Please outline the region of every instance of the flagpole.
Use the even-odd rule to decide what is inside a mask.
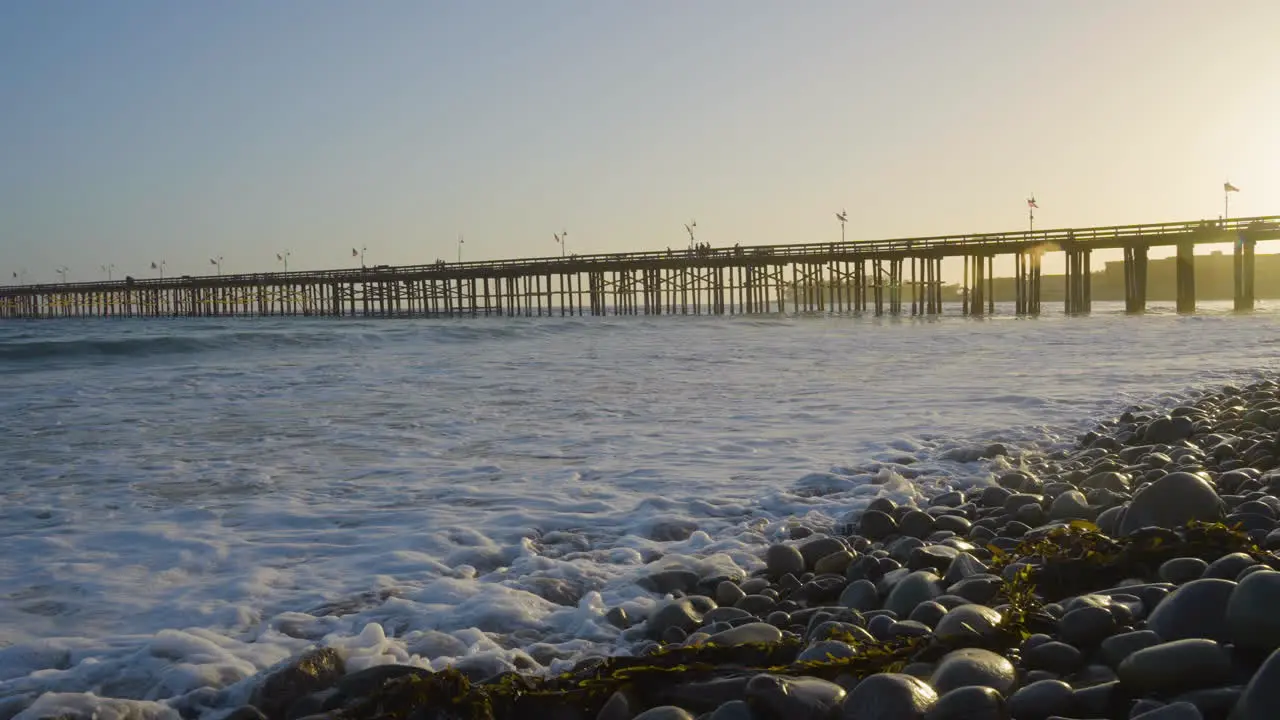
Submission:
[[[1230,191],[1226,190],[1224,184],[1224,220],[1229,219],[1229,203]]]

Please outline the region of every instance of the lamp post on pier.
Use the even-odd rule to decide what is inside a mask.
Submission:
[[[693,250],[695,247],[695,236],[694,229],[697,227],[696,220],[692,220],[690,224],[685,224],[684,227],[690,238],[689,250]]]
[[[116,268],[114,264],[101,265],[101,271],[106,274],[109,282],[111,282],[113,278],[113,273]]]
[[[159,271],[159,277],[162,281],[164,277],[164,272],[167,262],[163,260],[158,263],[153,261],[151,264],[151,269]]]
[[[562,252],[562,259],[566,254],[566,246],[567,231],[562,230],[562,232],[558,234],[553,234],[556,242],[560,245]]]
[[[276,254],[277,260],[278,262],[283,263],[284,272],[288,273],[288,262],[291,255],[291,250],[285,250]]]
[[[215,258],[210,258],[210,263],[217,267],[217,275],[221,277],[222,271],[223,256],[218,256]]]
[[[62,284],[67,284],[67,274],[69,270],[68,266],[60,266],[54,271],[61,276]]]
[[[1224,220],[1229,219],[1229,203],[1230,193],[1240,191],[1240,189],[1232,184],[1229,181],[1224,183]]]
[[[1026,201],[1028,206],[1029,218],[1029,233],[1034,233],[1034,210],[1038,208],[1038,205],[1035,199],[1034,193]]]
[[[462,249],[465,242],[464,236],[461,234],[459,234],[457,245],[457,262],[461,264],[462,258]]]
[[[845,228],[848,220],[847,211],[843,210],[835,215],[840,223],[841,231],[841,240],[842,246],[845,242]]]
[[[352,250],[352,257],[358,257],[360,260],[361,268],[365,268],[365,262],[364,257],[368,247],[363,247],[358,250],[353,247]]]

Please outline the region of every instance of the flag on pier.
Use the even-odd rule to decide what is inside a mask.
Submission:
[[[1238,192],[1241,190],[1229,182],[1225,182],[1224,185],[1224,192]]]
[[[151,262],[151,269],[158,269],[158,267],[157,263],[153,262]]]
[[[356,248],[352,248],[352,257],[359,257],[359,253]]]
[[[211,258],[210,261],[211,265],[218,265],[217,260]]]
[[[1032,197],[1027,199],[1027,204],[1029,208],[1034,208],[1038,209],[1038,205],[1034,197]]]

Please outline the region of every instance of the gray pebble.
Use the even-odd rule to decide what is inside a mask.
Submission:
[[[1147,627],[1166,641],[1196,637],[1225,641],[1227,636],[1226,608],[1236,583],[1220,579],[1199,579],[1180,586],[1161,601],[1147,619]]]
[[[764,558],[769,575],[776,578],[788,573],[800,576],[806,569],[804,559],[799,550],[792,546],[783,544],[774,544],[767,549]]]
[[[1060,675],[1067,675],[1079,669],[1084,663],[1084,657],[1080,650],[1069,644],[1057,641],[1052,641],[1036,646],[1024,654],[1023,658],[1028,668],[1045,670]]]
[[[1033,682],[1021,688],[1008,699],[1008,708],[1013,720],[1044,720],[1053,714],[1070,714],[1073,703],[1073,689],[1067,683],[1054,679],[1046,679]]]
[[[1012,664],[1005,658],[987,650],[974,648],[967,648],[949,652],[939,663],[929,681],[936,691],[944,693],[956,688],[968,685],[974,685],[994,688],[1003,695],[1011,694],[1016,685],[1016,675]]]
[[[1001,614],[991,608],[981,605],[971,604],[957,607],[947,612],[935,625],[934,633],[937,638],[945,642],[954,643],[971,640],[976,641],[992,637],[1002,619]]]
[[[1190,638],[1165,643],[1140,650],[1129,655],[1117,668],[1117,675],[1124,686],[1142,693],[1159,693],[1182,689],[1211,686],[1223,683],[1230,679],[1232,671],[1231,657],[1226,650],[1213,641],[1199,638]]]
[[[1180,585],[1200,578],[1209,564],[1202,559],[1191,557],[1180,557],[1171,559],[1162,564],[1158,571],[1159,579],[1176,585]]]
[[[1130,720],[1203,720],[1204,716],[1195,705],[1185,702],[1178,702],[1131,716]]]
[[[688,712],[681,708],[673,706],[659,706],[647,710],[640,714],[635,716],[633,720],[694,720],[694,716]]]
[[[937,703],[937,694],[930,686],[918,678],[904,673],[878,673],[863,679],[848,695],[843,704],[841,720],[920,720]]]
[[[1249,649],[1270,651],[1280,647],[1280,572],[1255,572],[1243,579],[1232,592],[1226,608],[1226,621],[1229,637],[1236,646]]]
[[[1161,643],[1161,638],[1154,632],[1150,630],[1139,630],[1115,635],[1103,641],[1100,646],[1100,653],[1103,660],[1113,669],[1118,667],[1122,661],[1135,652]]]
[[[990,687],[968,686],[954,689],[940,696],[933,708],[926,713],[925,720],[1006,720],[1008,716],[1005,699],[1000,693]]]

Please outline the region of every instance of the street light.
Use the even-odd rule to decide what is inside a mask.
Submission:
[[[845,227],[848,220],[847,211],[843,210],[835,215],[841,224],[841,240],[842,246],[845,242]]]
[[[285,250],[276,254],[277,261],[283,263],[284,272],[288,273],[288,261],[291,256],[291,250]]]
[[[65,266],[60,266],[54,271],[61,276],[63,285],[67,283],[67,274],[69,269]]]
[[[210,258],[210,263],[217,267],[217,274],[219,277],[222,273],[222,268],[223,256],[218,256],[215,258]]]
[[[553,234],[556,242],[561,246],[562,252],[562,259],[566,253],[566,246],[567,231],[562,230],[562,232],[558,234]]]
[[[361,268],[365,268],[365,252],[367,251],[367,247],[363,247],[359,250],[355,249],[357,248],[352,248],[352,257],[360,257]]]
[[[465,240],[462,234],[459,234],[457,248],[457,262],[461,264],[462,258],[462,248],[465,243]]]
[[[101,270],[107,275],[109,283],[112,280],[113,272],[117,267],[113,264],[101,265]]]
[[[684,226],[690,238],[690,244],[689,248],[690,250],[694,249],[695,243],[695,237],[694,228],[697,228],[696,220],[692,220],[690,224],[685,224]]]
[[[163,260],[158,263],[153,261],[151,264],[151,269],[159,271],[159,278],[163,281],[164,275],[164,271],[167,264],[166,261]]]

